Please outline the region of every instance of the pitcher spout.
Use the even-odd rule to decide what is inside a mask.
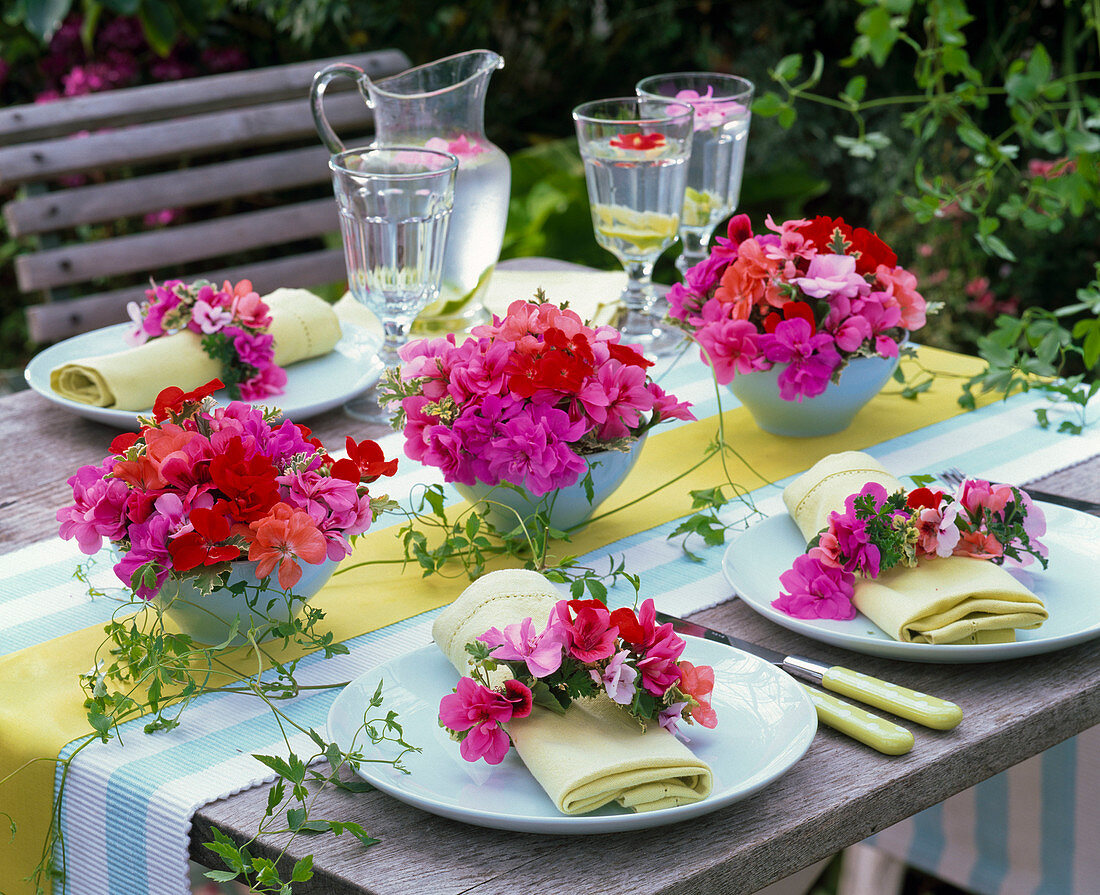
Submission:
[[[446,93],[467,90],[483,90],[492,72],[504,67],[504,60],[497,52],[481,49],[463,52],[412,68],[379,81],[368,81],[365,85],[372,99],[426,99]]]

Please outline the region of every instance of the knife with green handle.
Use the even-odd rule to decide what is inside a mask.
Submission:
[[[873,748],[881,753],[889,755],[899,755],[907,753],[914,746],[914,736],[909,730],[852,704],[809,686],[802,684],[816,710],[818,718],[821,723]]]
[[[733,646],[758,656],[802,679],[836,693],[847,696],[933,729],[950,730],[962,721],[962,709],[956,704],[894,684],[839,666],[831,666],[803,657],[785,654],[665,613],[657,612],[657,620],[663,623],[672,623],[676,631],[690,634]]]

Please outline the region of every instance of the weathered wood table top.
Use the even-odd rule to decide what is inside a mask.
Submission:
[[[966,720],[954,731],[939,734],[913,725],[917,742],[910,755],[886,758],[829,729],[821,728],[806,756],[787,774],[749,799],[691,822],[639,832],[566,837],[511,833],[478,828],[426,814],[376,792],[363,795],[323,792],[316,815],[357,821],[382,842],[366,850],[349,836],[301,838],[292,845],[292,858],[314,853],[315,880],[294,891],[333,893],[522,895],[526,893],[750,893],[1100,722],[1100,640],[1046,655],[1004,662],[959,666],[907,663],[859,655],[828,647],[772,625],[735,599],[695,617],[770,647],[838,662],[960,703]],[[55,530],[54,512],[71,496],[65,481],[80,464],[99,462],[116,430],[76,417],[29,391],[0,399],[0,553],[40,540]],[[192,855],[209,863],[203,845],[213,824],[235,837],[249,839],[266,805],[266,788],[261,787],[206,806],[193,818]],[[1045,490],[1100,500],[1100,458],[1035,482]],[[336,447],[344,433],[381,436],[335,411],[309,422],[325,443]],[[263,840],[254,849],[273,855],[278,840]]]

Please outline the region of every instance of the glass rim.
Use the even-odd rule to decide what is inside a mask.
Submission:
[[[696,71],[681,71],[657,74],[648,76],[639,80],[635,86],[636,91],[647,94],[647,98],[660,99],[675,99],[657,94],[647,87],[642,86],[648,82],[654,82],[664,79],[670,80],[676,78],[697,78],[701,80],[713,80],[733,82],[737,83],[741,88],[740,92],[726,96],[714,96],[705,101],[712,103],[737,102],[747,94],[751,95],[755,93],[755,83],[742,76],[728,73]],[[691,100],[678,100],[682,102],[691,102]]]
[[[357,176],[373,176],[381,179],[400,180],[422,179],[426,177],[443,176],[456,171],[459,165],[459,158],[452,153],[440,150],[428,149],[422,146],[402,145],[389,145],[381,146],[371,143],[370,145],[347,149],[332,155],[329,160],[328,165],[331,170]],[[345,163],[346,159],[356,156],[391,154],[408,154],[411,153],[420,154],[436,158],[442,162],[439,167],[408,171],[364,171],[348,167]]]
[[[685,118],[693,118],[694,110],[689,102],[665,97],[656,97],[655,102],[669,106],[676,106],[684,110],[662,116],[642,115],[640,109],[634,118],[609,118],[590,115],[587,111],[603,105],[616,103],[625,104],[630,103],[637,107],[641,100],[636,94],[632,96],[614,97],[588,101],[573,108],[572,116],[575,121],[604,125],[657,125]]]

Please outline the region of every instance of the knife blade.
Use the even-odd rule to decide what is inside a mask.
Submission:
[[[801,679],[912,721],[932,729],[951,730],[962,721],[962,709],[956,704],[840,666],[831,666],[798,655],[788,655],[668,614],[657,611],[657,620],[663,623],[673,623],[674,630],[729,645],[758,656]]]
[[[1047,502],[1086,512],[1096,513],[1100,511],[1100,503],[1081,498],[1076,498],[1035,489],[1028,487],[1020,489],[1027,492],[1029,496],[1036,500]]]

